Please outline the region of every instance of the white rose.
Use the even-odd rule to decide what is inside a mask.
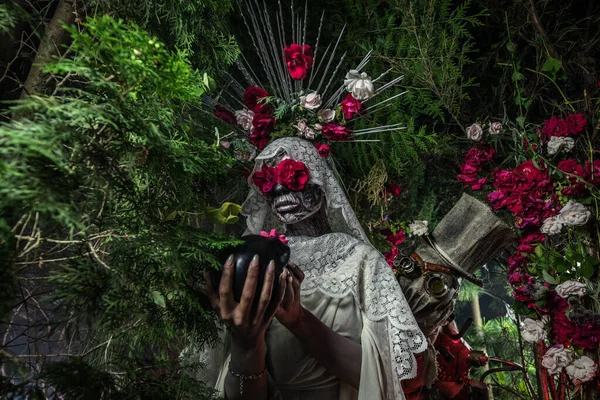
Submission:
[[[477,141],[481,140],[481,139],[483,135],[483,131],[480,125],[476,123],[470,125],[466,130],[467,137],[472,140]]]
[[[523,340],[528,342],[535,343],[545,339],[546,337],[546,332],[544,328],[544,322],[535,320],[528,318],[521,322],[521,332]]]
[[[239,110],[235,111],[235,115],[237,123],[241,128],[251,133],[252,132],[254,128],[252,124],[254,113],[253,111],[244,109],[245,110]]]
[[[562,150],[566,152],[571,151],[574,147],[574,143],[575,145],[574,139],[570,137],[566,137],[552,136],[547,144],[547,148],[548,154],[555,154]]]
[[[490,134],[495,135],[500,133],[502,129],[502,124],[499,122],[492,122],[488,130]]]
[[[582,357],[575,361],[570,365],[565,368],[567,373],[575,384],[580,384],[588,381],[594,378],[596,374],[597,370],[597,365],[594,360],[586,356],[582,356]]]
[[[334,120],[336,112],[332,109],[322,109],[324,110],[319,111],[317,115],[321,117],[323,123],[328,123]]]
[[[551,235],[555,235],[560,233],[564,225],[563,224],[561,220],[556,216],[555,217],[551,217],[545,220],[540,228],[540,231],[545,234]]]
[[[418,220],[408,225],[412,236],[422,236],[428,234],[429,230],[428,223],[428,221],[424,220]]]
[[[350,70],[345,77],[344,84],[348,92],[352,93],[353,97],[358,100],[365,100],[370,98],[375,95],[375,89],[371,77],[364,72],[360,73],[356,70]]]
[[[569,280],[556,286],[555,290],[560,297],[565,298],[569,297],[571,295],[575,295],[580,297],[585,295],[587,291],[587,288],[585,284],[578,282]]]
[[[550,375],[554,375],[560,373],[562,369],[572,363],[573,359],[573,353],[569,349],[565,349],[563,345],[558,345],[550,348],[543,357],[541,362],[544,367],[547,368]]]
[[[592,213],[583,205],[569,200],[567,204],[562,208],[559,214],[559,218],[564,225],[571,226],[582,225],[586,224]]]
[[[315,92],[311,93],[310,93],[305,96],[301,96],[300,99],[300,105],[307,109],[312,110],[316,109],[320,107],[322,103],[321,98],[321,96]]]

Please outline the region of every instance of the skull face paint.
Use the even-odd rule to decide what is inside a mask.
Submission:
[[[324,196],[322,192],[317,185],[310,184],[300,191],[292,191],[279,184],[277,184],[273,191],[267,197],[267,199],[277,217],[285,224],[293,224],[304,220],[318,212],[322,208]]]

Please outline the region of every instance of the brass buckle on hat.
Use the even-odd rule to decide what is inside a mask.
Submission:
[[[422,265],[418,264],[415,258],[411,256],[400,256],[402,257],[397,257],[392,261],[393,268],[397,273],[410,279],[414,279],[419,277],[422,273]]]

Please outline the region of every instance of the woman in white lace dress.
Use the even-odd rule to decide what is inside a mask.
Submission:
[[[403,399],[401,380],[414,377],[416,373],[415,353],[425,352],[427,344],[389,267],[379,252],[370,245],[327,161],[319,155],[313,144],[298,138],[283,138],[273,142],[257,157],[254,175],[263,165],[276,166],[286,158],[304,163],[310,172],[310,178],[303,190],[293,191],[278,184],[266,195],[249,180],[252,188],[242,210],[247,219],[247,232],[255,234],[275,228],[287,235],[291,252],[291,267],[283,273],[279,282],[274,282],[272,269],[268,272],[261,298],[262,304],[254,314],[251,310],[255,285],[256,265],[250,268],[240,304],[234,302],[231,293],[231,263],[226,263],[220,288],[208,287],[214,307],[229,328],[222,346],[205,351],[204,358],[208,365],[203,380],[217,389],[228,399],[369,399]],[[283,294],[279,299],[270,299],[270,288],[275,284],[280,284]]]

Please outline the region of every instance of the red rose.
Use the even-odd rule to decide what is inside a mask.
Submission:
[[[457,180],[462,183],[463,183],[465,187],[470,186],[472,190],[477,191],[482,190],[485,186],[487,182],[487,177],[478,178],[475,172],[470,174],[461,174],[457,175]]]
[[[391,245],[396,246],[402,244],[406,239],[405,231],[403,229],[399,229],[395,234],[387,236],[386,239]]]
[[[346,119],[350,119],[355,115],[360,113],[362,106],[359,100],[354,98],[351,93],[349,93],[343,101],[342,99],[341,105],[342,111]]]
[[[232,112],[225,107],[219,104],[215,107],[214,113],[215,117],[223,121],[234,125],[237,123],[236,118],[233,112]]]
[[[399,253],[399,249],[395,246],[392,246],[391,250],[390,251],[383,254],[390,267],[393,268],[393,261],[395,260]]]
[[[526,234],[520,237],[519,242],[518,253],[534,253],[535,248],[532,244],[541,242],[545,240],[545,236],[539,231],[535,231],[528,234]]]
[[[295,80],[305,79],[307,70],[311,68],[313,63],[313,54],[309,45],[305,45],[301,46],[295,43],[288,46],[284,47],[284,59],[291,77]]]
[[[318,151],[320,156],[325,158],[330,156],[330,147],[328,144],[320,143],[314,143],[315,146]]]
[[[265,113],[269,111],[269,105],[265,103],[263,99],[269,96],[269,93],[263,89],[255,86],[249,86],[244,93],[243,98],[244,105],[250,110],[256,113]]]
[[[509,268],[507,272],[510,274],[524,267],[527,263],[527,258],[519,254],[511,255],[508,259],[508,264]]]
[[[569,132],[567,124],[565,120],[555,117],[557,116],[552,116],[550,120],[544,120],[544,127],[542,128],[542,132],[546,140],[553,136],[568,136]]]
[[[563,189],[562,192],[564,195],[571,196],[575,195],[578,196],[584,195],[586,191],[585,182],[587,177],[586,170],[573,159],[568,159],[566,160],[561,160],[556,167],[563,172],[563,177],[568,180],[571,186]]]
[[[333,141],[342,141],[347,139],[353,131],[346,127],[330,123],[329,124],[323,125],[321,129],[322,133],[329,139]]]
[[[252,177],[252,181],[257,187],[261,193],[265,195],[270,193],[275,186],[277,182],[278,178],[278,169],[276,168],[263,165],[261,170],[255,172]]]
[[[566,119],[567,128],[570,134],[579,134],[587,128],[587,120],[583,114],[570,114]]]
[[[401,192],[401,188],[400,185],[392,183],[391,183],[387,185],[387,187],[386,192],[390,194],[394,197],[398,197],[399,196]]]
[[[304,163],[290,159],[284,159],[278,166],[278,182],[290,189],[295,191],[299,191],[303,189],[310,178],[310,172]]]
[[[256,113],[253,118],[252,124],[254,128],[253,132],[249,136],[249,141],[259,149],[263,149],[267,145],[271,138],[270,133],[273,129],[275,124],[275,120],[266,114],[260,114]]]

